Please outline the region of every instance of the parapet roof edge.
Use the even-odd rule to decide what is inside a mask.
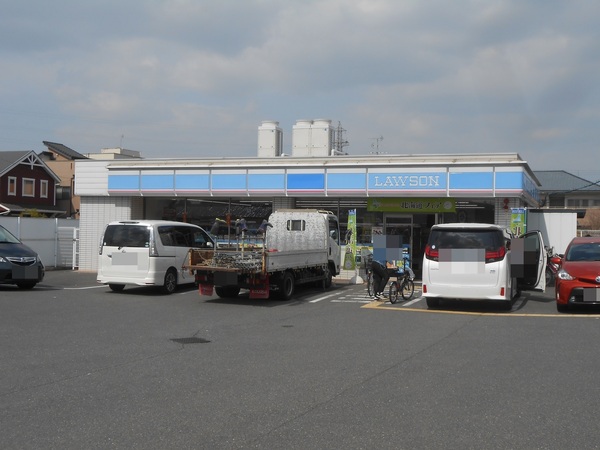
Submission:
[[[319,157],[295,157],[291,156],[279,157],[252,157],[186,158],[168,158],[106,160],[106,167],[118,169],[138,168],[161,169],[177,167],[190,168],[229,168],[233,167],[262,168],[266,166],[272,168],[291,167],[351,167],[359,164],[369,167],[387,166],[391,164],[409,167],[420,167],[426,165],[444,166],[450,164],[462,166],[474,166],[482,164],[489,165],[515,165],[524,167],[529,176],[539,185],[541,184],[526,161],[522,159],[518,153],[461,153],[459,154],[408,154],[346,155]]]
[[[413,165],[434,164],[438,165],[453,164],[508,164],[527,165],[526,161],[522,160],[517,153],[484,154],[452,154],[400,155],[385,154],[352,156],[348,155],[323,157],[246,157],[242,158],[236,157],[204,158],[171,158],[131,159],[111,160],[107,162],[109,167],[139,166],[146,167],[182,166],[218,166],[243,165],[264,167],[266,163],[270,165],[293,166],[318,165],[322,166],[349,165],[358,163],[368,165],[386,165],[391,163],[405,165]]]

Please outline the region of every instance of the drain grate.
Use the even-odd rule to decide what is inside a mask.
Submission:
[[[179,344],[196,344],[205,343],[209,343],[212,341],[201,338],[193,336],[191,337],[169,339],[172,341]]]

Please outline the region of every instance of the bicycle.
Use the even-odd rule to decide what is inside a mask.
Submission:
[[[367,288],[368,297],[371,298],[375,297],[376,293],[375,278],[373,274],[372,265],[373,262],[371,254],[367,261],[366,266]],[[387,271],[392,270],[388,268]]]
[[[404,301],[409,300],[414,295],[414,274],[410,268],[407,268],[407,260],[405,257],[403,267],[403,273],[393,281],[390,283],[389,290],[389,299],[392,304],[396,304],[400,295]]]
[[[374,279],[371,267],[369,265],[366,270],[367,274],[367,287],[368,297],[373,297],[375,293]]]

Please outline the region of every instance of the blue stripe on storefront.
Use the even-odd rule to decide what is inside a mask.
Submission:
[[[175,182],[176,190],[188,191],[201,190],[208,190],[210,185],[209,183],[210,179],[209,174],[175,174]]]
[[[287,174],[287,190],[300,190],[307,191],[324,190],[325,186],[325,174]]]
[[[282,173],[278,174],[248,174],[248,190],[279,190],[283,192],[285,188],[285,175]]]
[[[139,190],[140,186],[140,179],[139,175],[108,175],[108,190]]]
[[[370,173],[366,176],[367,172],[361,173],[352,172],[346,173],[305,173],[217,174],[160,174],[144,173],[139,174],[108,174],[108,191],[166,191],[170,190],[190,192],[197,191],[237,192],[266,191],[284,194],[286,190],[297,192],[323,192],[326,186],[328,190],[341,192],[348,191],[367,194],[367,190],[373,192],[394,194],[396,192],[404,194],[408,192],[444,192],[448,189],[462,191],[482,191],[495,189],[501,191],[523,190],[535,198],[539,192],[534,182],[524,172],[451,172],[448,177],[447,172],[424,172],[416,173],[404,172]]]
[[[141,179],[141,190],[174,190],[174,178],[172,174],[160,175],[156,175],[142,174]]]
[[[450,189],[489,190],[493,189],[493,172],[451,172],[449,176],[450,178]]]
[[[495,188],[500,190],[503,189],[523,189],[523,172],[495,172]]]
[[[364,173],[328,173],[327,176],[327,186],[328,190],[362,190],[366,189],[366,178]]]
[[[235,191],[246,190],[247,185],[247,181],[246,174],[213,174],[211,179],[212,183],[212,190]]]

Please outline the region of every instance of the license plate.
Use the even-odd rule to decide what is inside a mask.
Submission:
[[[13,267],[12,274],[12,278],[18,280],[37,280],[38,276],[38,269],[37,264],[33,266],[19,266]]]
[[[584,288],[583,291],[583,301],[586,302],[600,302],[600,289],[594,288]]]

